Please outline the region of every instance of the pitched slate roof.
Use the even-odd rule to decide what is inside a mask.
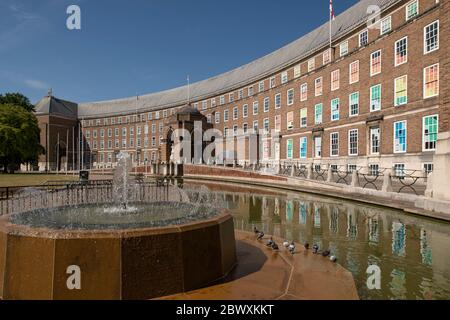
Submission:
[[[75,103],[56,98],[52,96],[46,96],[40,101],[36,104],[35,109],[35,114],[38,115],[49,115],[47,114],[57,115],[73,119],[77,119],[78,115],[78,105]]]
[[[192,84],[190,89],[192,101],[203,100],[213,95],[218,95],[248,85],[281,70],[289,65],[307,57],[316,51],[326,48],[329,42],[329,23],[323,25],[293,42],[272,53],[240,67],[220,75]],[[177,88],[141,96],[116,100],[86,103],[79,104],[79,118],[102,116],[111,116],[138,111],[144,112],[183,105],[186,100],[186,85]],[[382,10],[401,1],[402,0],[362,0],[338,16],[333,23],[332,38],[336,39],[365,24],[368,17],[367,8],[372,5],[378,5]]]

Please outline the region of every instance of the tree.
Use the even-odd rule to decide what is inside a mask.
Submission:
[[[3,95],[0,94],[0,104],[8,104],[16,106],[20,106],[24,108],[26,110],[30,112],[34,111],[34,105],[30,103],[29,99],[25,96],[19,93],[6,93]]]
[[[3,167],[4,174],[9,170],[13,172],[20,164],[25,163],[35,162],[40,154],[43,153],[44,149],[39,142],[40,131],[37,119],[34,114],[28,111],[24,108],[19,108],[15,105],[9,104],[0,104],[0,163]]]

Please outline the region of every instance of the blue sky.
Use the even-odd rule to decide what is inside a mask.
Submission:
[[[291,0],[190,0],[28,0],[0,0],[0,92],[21,92],[28,96],[32,102],[37,102],[52,87],[55,96],[77,102],[105,100],[139,95],[184,85],[188,73],[192,82],[202,80],[240,66],[275,50],[328,21],[328,0],[309,1]],[[66,9],[71,4],[77,4],[81,7],[82,31],[69,31],[66,27]],[[339,14],[358,0],[334,0],[335,13]]]

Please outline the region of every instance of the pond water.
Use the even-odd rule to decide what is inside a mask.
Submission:
[[[207,185],[212,192],[220,194],[234,216],[235,228],[250,231],[256,226],[268,235],[273,235],[300,243],[318,244],[322,249],[330,249],[332,254],[337,256],[339,263],[353,274],[361,299],[450,299],[450,224],[443,222],[408,215],[402,212],[354,202],[294,192],[285,192],[267,189],[263,190],[234,185]],[[366,271],[370,265],[377,265],[381,271],[381,290],[369,290],[367,284],[368,275]]]

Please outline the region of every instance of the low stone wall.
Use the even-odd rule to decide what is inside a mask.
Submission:
[[[195,176],[214,176],[218,177],[222,176],[229,177],[241,178],[250,179],[264,180],[283,181],[287,181],[286,177],[280,177],[271,175],[267,175],[256,172],[246,171],[232,168],[222,167],[209,166],[197,165],[184,165],[184,177]]]
[[[33,229],[23,226],[10,225],[6,217],[0,218],[0,299],[9,300],[88,300],[147,299],[199,289],[227,275],[236,264],[236,254],[233,218],[226,212],[218,217],[200,222],[172,227],[131,230],[105,231],[73,231],[38,229]]]

